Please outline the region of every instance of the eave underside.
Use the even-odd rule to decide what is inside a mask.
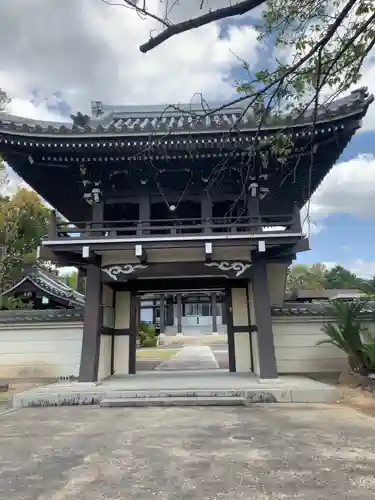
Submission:
[[[338,121],[336,125],[320,130],[313,141],[311,133],[301,134],[294,141],[295,149],[285,163],[270,161],[266,169],[260,158],[250,160],[247,151],[251,144],[237,139],[235,144],[228,139],[227,143],[215,142],[215,136],[210,142],[194,143],[182,139],[179,143],[174,139],[147,149],[132,139],[131,148],[125,138],[122,143],[107,139],[94,143],[89,139],[72,147],[66,148],[67,140],[56,137],[51,143],[40,142],[31,137],[22,137],[10,144],[8,135],[0,134],[1,147],[6,160],[19,175],[52,206],[70,220],[91,220],[91,207],[83,198],[84,192],[81,173],[82,165],[95,178],[105,181],[104,198],[117,192],[125,196],[138,196],[143,189],[140,182],[147,178],[147,189],[150,195],[160,196],[160,190],[181,193],[189,182],[189,194],[200,193],[208,187],[202,183],[202,177],[210,177],[210,194],[219,198],[224,192],[236,196],[243,191],[243,180],[250,168],[255,173],[269,174],[263,185],[270,192],[261,203],[262,213],[274,214],[288,199],[291,205],[294,201],[302,208],[346,147],[359,125],[360,114],[344,124]],[[312,146],[315,152],[311,154]]]

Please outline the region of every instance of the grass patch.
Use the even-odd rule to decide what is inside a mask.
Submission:
[[[0,392],[0,402],[6,402],[10,401],[10,400],[12,396],[13,395],[8,392]]]
[[[167,359],[169,358],[178,352],[178,349],[160,349],[156,348],[154,349],[149,349],[145,350],[141,349],[138,349],[136,354],[137,358],[144,359]]]

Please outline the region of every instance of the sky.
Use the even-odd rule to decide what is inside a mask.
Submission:
[[[110,6],[98,0],[0,0],[0,18],[2,22],[0,33],[0,85],[12,98],[10,111],[16,115],[39,119],[56,120],[78,111],[90,114],[90,101],[97,100],[110,104],[165,104],[190,102],[194,95],[201,93],[207,101],[226,100],[234,94],[234,82],[245,59],[253,69],[261,66],[265,56],[252,23],[259,15],[258,11],[249,16],[222,24],[212,24],[175,37],[147,54],[140,54],[139,45],[147,40],[155,26],[154,21],[141,19],[136,13],[122,7]],[[375,103],[370,109],[364,121],[362,130],[356,136],[311,199],[310,213],[313,223],[311,229],[311,250],[299,255],[298,263],[326,262],[344,265],[364,277],[375,275]],[[367,86],[375,95],[375,48],[367,58],[362,79],[357,86]],[[179,0],[179,7],[174,13],[174,20],[183,19],[197,11],[201,0]],[[228,5],[228,0],[210,0],[211,7]],[[156,10],[160,0],[149,0]]]

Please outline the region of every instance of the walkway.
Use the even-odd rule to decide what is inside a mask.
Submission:
[[[156,370],[161,371],[174,371],[197,370],[211,370],[218,369],[219,367],[218,363],[210,347],[208,346],[184,346],[180,351],[170,358],[166,360],[157,367]]]

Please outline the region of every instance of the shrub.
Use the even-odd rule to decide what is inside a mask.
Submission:
[[[144,332],[144,333],[148,338],[152,337],[151,338],[155,337],[156,333],[156,329],[154,324],[143,322],[141,322],[140,325],[140,331]]]
[[[329,344],[334,345],[347,354],[349,366],[354,372],[358,372],[362,374],[367,374],[370,370],[367,353],[365,355],[365,349],[362,337],[366,330],[359,319],[364,310],[366,302],[362,301],[349,301],[333,300],[327,312],[335,321],[324,326],[322,330],[326,334],[328,338],[321,341],[316,345]]]
[[[141,347],[156,347],[157,345],[157,337],[152,337],[154,338],[147,338],[142,342]]]
[[[140,329],[138,333],[139,343],[140,347],[154,347],[157,345],[157,341],[156,330],[155,325],[148,323],[144,322],[140,322]]]
[[[375,373],[375,340],[371,340],[373,341],[365,343],[363,345],[363,352],[365,359],[365,364],[371,373]]]

